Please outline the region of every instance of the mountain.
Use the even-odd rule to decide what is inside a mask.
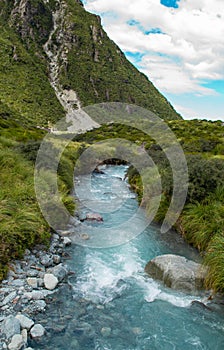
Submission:
[[[164,119],[181,119],[181,117],[148,79],[145,75],[139,72],[125,57],[121,50],[107,35],[101,25],[100,17],[86,12],[80,0],[1,0],[0,5],[0,113],[1,119],[16,120],[24,125],[35,125],[47,126],[49,120],[52,124],[66,115],[71,114],[78,108],[97,103],[115,101],[130,103],[145,107]]]

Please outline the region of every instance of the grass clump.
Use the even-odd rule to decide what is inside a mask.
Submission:
[[[37,243],[46,243],[49,239],[50,235],[50,231],[48,226],[41,214],[36,199],[33,183],[33,167],[22,156],[11,149],[2,147],[0,149],[0,180],[1,180],[0,195],[0,279],[2,279],[6,270],[7,263],[12,259],[17,258],[21,258],[26,248],[30,247]]]

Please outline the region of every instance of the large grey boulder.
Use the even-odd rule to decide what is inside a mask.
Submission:
[[[189,260],[182,256],[168,254],[155,257],[155,258],[148,262],[145,268],[145,272],[151,277],[158,280],[163,281],[166,286],[176,290],[179,290],[185,292],[195,292],[204,288],[205,279],[208,271],[205,267],[200,264],[193,261]]]

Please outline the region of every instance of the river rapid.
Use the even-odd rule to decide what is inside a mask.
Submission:
[[[69,249],[70,258],[67,263],[75,273],[69,277],[69,283],[63,285],[50,301],[46,314],[38,316],[48,332],[43,341],[32,346],[37,349],[71,350],[75,349],[86,350],[188,350],[196,349],[217,350],[224,350],[224,311],[216,304],[211,307],[207,300],[208,294],[190,295],[174,291],[149,278],[144,272],[144,267],[149,260],[158,255],[169,253],[181,255],[196,261],[200,261],[198,254],[193,248],[188,246],[178,234],[173,231],[162,235],[158,226],[150,225],[139,235],[123,244],[116,246],[94,248],[90,246],[92,231],[97,236],[97,226],[102,233],[104,229],[113,236],[116,227],[123,225],[132,217],[134,212],[138,211],[137,223],[147,221],[144,210],[139,209],[135,194],[130,189],[128,183],[124,180],[127,166],[103,166],[103,174],[93,174],[92,179],[92,186],[88,204],[88,197],[79,204],[79,216],[85,216],[93,202],[93,194],[96,201],[119,202],[116,210],[102,214],[104,221],[96,223],[89,222],[86,226],[85,230],[90,239],[82,244],[73,244]],[[75,186],[85,193],[87,179],[83,178],[76,178]],[[97,240],[102,239],[100,234]],[[122,205],[119,204],[122,197]]]

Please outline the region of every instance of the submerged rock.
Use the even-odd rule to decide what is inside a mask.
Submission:
[[[86,218],[87,221],[93,221],[102,222],[103,220],[102,216],[100,214],[96,213],[87,213]]]
[[[103,337],[109,337],[111,334],[111,328],[109,327],[104,327],[101,329],[101,333]]]
[[[194,292],[200,290],[204,288],[205,279],[208,271],[205,267],[200,264],[193,261],[189,260],[182,256],[168,254],[155,257],[155,258],[148,262],[145,268],[145,272],[151,277],[163,281],[166,286],[171,288],[177,290],[185,292]]]

